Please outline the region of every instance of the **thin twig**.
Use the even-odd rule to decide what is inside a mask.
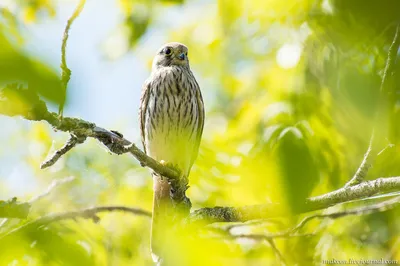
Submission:
[[[76,145],[81,144],[86,140],[86,136],[76,136],[72,134],[71,133],[70,137],[66,143],[61,149],[57,150],[54,154],[50,156],[51,157],[41,164],[40,169],[44,169],[55,164],[58,160],[58,159],[69,151],[76,146]]]
[[[371,154],[374,146],[375,140],[374,133],[374,129],[371,135],[368,147],[366,153],[365,153],[362,161],[356,172],[350,181],[348,181],[345,185],[345,187],[353,186],[358,184],[362,182],[365,178],[367,175],[369,170],[372,165],[373,157],[375,157]],[[375,153],[375,148],[374,151]]]
[[[307,237],[311,237],[316,235],[312,233],[302,234],[289,234],[291,233],[287,231],[283,231],[283,232],[274,233],[266,234],[246,234],[230,235],[231,238],[236,238],[234,239],[243,238],[248,239],[259,240],[259,241],[272,239],[283,238],[294,238],[303,237],[301,238]]]
[[[72,176],[66,178],[54,180],[51,183],[44,192],[31,198],[28,202],[23,203],[26,207],[22,210],[25,212],[21,213],[20,213],[19,217],[8,217],[4,219],[0,222],[0,228],[2,227],[10,221],[10,218],[20,218],[22,219],[27,217],[30,211],[31,206],[36,202],[47,196],[51,193],[53,192],[59,187],[67,183],[69,183],[76,179]],[[5,217],[0,217],[3,218]]]
[[[61,79],[63,86],[63,93],[64,93],[62,102],[60,103],[59,110],[59,115],[62,116],[66,97],[67,88],[70,78],[71,74],[71,70],[68,68],[66,60],[66,51],[67,43],[69,36],[69,32],[72,25],[75,20],[80,14],[82,11],[85,4],[86,0],[80,0],[80,1],[78,5],[74,11],[71,17],[68,19],[67,24],[64,31],[61,49],[61,65],[60,65],[62,72]]]
[[[400,25],[397,25],[394,37],[392,42],[389,48],[386,62],[382,77],[380,88],[380,92],[378,102],[378,109],[374,117],[374,128],[372,131],[368,147],[361,164],[352,178],[345,185],[345,187],[356,185],[364,181],[372,164],[375,159],[377,155],[376,146],[378,141],[375,136],[378,129],[376,125],[378,121],[382,119],[383,112],[385,105],[386,96],[390,94],[389,81],[389,75],[392,75],[395,60],[400,44]],[[380,133],[378,136],[380,137]]]
[[[287,264],[284,258],[281,253],[276,246],[274,240],[272,239],[266,239],[267,243],[268,242],[272,249],[277,259],[280,263],[280,264],[284,266],[287,265]]]
[[[91,219],[95,222],[99,222],[100,218],[96,214],[103,212],[113,212],[117,211],[124,212],[140,216],[151,217],[152,213],[142,209],[123,206],[102,206],[98,207],[95,207],[74,211],[50,214],[36,219],[25,224],[12,230],[1,236],[0,235],[0,240],[4,240],[4,238],[8,237],[23,230],[38,228],[40,226],[59,221],[64,220],[74,219],[78,218]]]
[[[62,179],[53,180],[46,190],[40,194],[31,198],[28,202],[31,205],[37,201],[38,201],[47,196],[59,187],[63,185],[71,182],[76,179],[74,178],[76,177],[70,176]]]
[[[400,197],[395,197],[395,198],[385,201],[371,205],[353,209],[336,212],[325,214],[317,214],[306,217],[294,228],[291,231],[292,234],[299,231],[303,227],[310,221],[314,219],[321,219],[328,218],[333,219],[340,218],[345,216],[354,215],[363,215],[372,213],[377,212],[381,212],[389,210],[394,208],[400,204]]]
[[[391,148],[395,147],[395,144],[390,143],[384,147],[378,154],[377,152],[377,156],[379,156],[384,153],[387,149],[391,149]]]

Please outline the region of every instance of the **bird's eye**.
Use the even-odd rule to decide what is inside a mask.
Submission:
[[[164,49],[164,53],[167,55],[170,55],[172,52],[171,48],[168,47]]]

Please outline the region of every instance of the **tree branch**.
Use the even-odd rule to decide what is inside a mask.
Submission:
[[[75,177],[71,176],[65,178],[53,180],[46,190],[40,194],[31,198],[28,202],[28,203],[32,205],[34,203],[49,195],[51,193],[58,188],[63,185],[71,182],[75,180]]]
[[[363,182],[363,183],[349,187],[345,187],[322,195],[306,199],[302,208],[298,210],[298,213],[308,212],[323,209],[342,203],[371,196],[380,193],[384,193],[396,190],[400,190],[400,177],[389,177],[387,178],[379,178],[375,180]],[[213,222],[243,222],[256,219],[260,219],[271,218],[281,216],[286,214],[282,205],[273,203],[269,204],[248,206],[233,208],[235,207],[224,207],[204,208],[194,211],[188,218],[190,222],[204,222],[208,223]]]
[[[31,221],[21,226],[9,231],[5,235],[0,236],[0,240],[4,240],[5,238],[10,236],[23,230],[27,230],[36,228],[40,226],[59,221],[63,220],[74,219],[78,218],[91,219],[95,222],[99,222],[100,218],[96,214],[103,212],[116,212],[116,211],[129,213],[140,216],[151,217],[152,213],[142,209],[123,206],[101,206],[99,207],[95,207],[74,211],[65,212],[59,213],[49,214]]]
[[[313,215],[306,217],[294,228],[291,231],[292,234],[299,231],[303,227],[310,221],[314,219],[322,219],[327,218],[334,219],[343,217],[351,215],[361,215],[368,214],[376,212],[381,212],[386,211],[392,209],[396,207],[400,204],[400,197],[395,197],[395,198],[385,201],[371,205],[361,207],[348,210],[324,214],[319,214]]]
[[[69,151],[76,146],[76,145],[81,144],[86,140],[86,137],[84,136],[82,137],[71,134],[70,137],[67,142],[61,149],[57,150],[54,154],[50,156],[50,158],[41,164],[40,168],[43,169],[44,169],[55,164],[58,160],[58,159]]]
[[[266,241],[268,242],[272,249],[277,259],[280,263],[280,265],[284,266],[288,265],[287,264],[283,256],[279,250],[276,246],[274,240],[272,239],[267,239]]]

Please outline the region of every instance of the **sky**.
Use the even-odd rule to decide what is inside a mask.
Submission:
[[[135,53],[131,51],[115,60],[108,59],[102,48],[112,33],[117,30],[122,18],[121,10],[117,5],[117,1],[112,0],[104,1],[100,4],[96,1],[88,0],[81,14],[76,20],[72,26],[67,46],[67,63],[72,72],[71,78],[68,89],[68,104],[64,114],[68,116],[82,117],[90,121],[101,124],[105,127],[122,123],[132,126],[136,123],[136,117],[141,88],[141,85],[148,75],[148,70],[144,63],[137,59]],[[26,31],[26,49],[48,63],[56,69],[58,68],[61,54],[60,50],[63,32],[66,22],[75,8],[75,2],[65,2],[58,5],[56,18],[46,18],[37,23],[28,25]]]

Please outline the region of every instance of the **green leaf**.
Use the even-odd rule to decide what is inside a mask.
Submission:
[[[279,135],[277,144],[275,147],[274,152],[278,165],[283,188],[289,207],[294,211],[301,208],[305,198],[309,196],[315,185],[318,180],[318,171],[311,152],[304,139],[301,131],[295,127],[287,127]]]
[[[43,96],[49,100],[59,104],[63,100],[63,94],[62,85],[59,77],[56,72],[48,66],[38,60],[34,59],[17,49],[16,45],[9,41],[1,31],[0,33],[0,84],[13,83],[17,82],[18,83],[28,84],[29,88]]]

